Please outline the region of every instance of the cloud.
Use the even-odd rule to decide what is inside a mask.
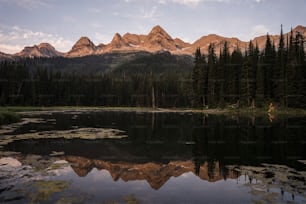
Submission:
[[[153,6],[152,9],[148,10],[142,9],[140,11],[141,14],[140,15],[141,18],[146,19],[156,20],[157,18],[157,12],[156,14],[157,7],[155,6]]]
[[[264,25],[256,25],[254,26],[253,26],[251,30],[252,30],[252,36],[254,37],[264,35],[268,33],[269,31],[269,29]]]
[[[75,18],[75,17],[70,16],[66,15],[62,17],[63,21],[64,21],[68,23],[76,23],[77,21]]]
[[[91,13],[97,13],[98,14],[103,12],[102,9],[91,7],[92,8],[88,8],[88,12]]]
[[[18,45],[14,45],[4,44],[0,43],[0,52],[8,53],[9,54],[13,54],[17,52],[22,50],[23,47]]]
[[[183,5],[190,6],[195,6],[201,3],[236,3],[243,2],[243,0],[156,0],[154,1],[158,1],[159,4],[163,4],[165,5],[170,3]],[[254,2],[260,3],[264,1],[265,0],[251,0]],[[133,0],[135,1],[137,0]]]
[[[99,33],[100,32],[96,32],[94,36],[94,43],[97,45],[101,43],[101,42],[105,44],[111,41],[112,37],[113,36],[109,36]]]
[[[201,0],[159,0],[160,5],[161,4],[174,3],[185,5],[195,5],[201,2]]]
[[[136,8],[137,12],[127,12],[129,13],[122,12],[124,13],[114,12],[112,14],[113,16],[120,17],[128,19],[139,20],[149,20],[154,21],[158,20],[161,16],[158,11],[157,8],[157,6],[151,6],[150,8],[146,7],[142,6],[144,5],[140,5],[138,6],[140,7]]]
[[[22,28],[18,26],[14,26],[12,27],[0,25],[0,51],[11,54],[14,53],[21,51],[23,47],[43,43],[41,42],[46,42],[51,44],[57,49],[60,51],[65,52],[69,50],[72,46],[73,42],[69,40],[67,40],[60,36],[55,34],[46,33],[38,31],[34,31],[27,29]]]
[[[203,2],[224,2],[235,1],[233,0],[124,0],[124,2],[129,3],[142,3],[146,2],[162,4],[165,5],[171,3],[176,4],[185,5],[189,6],[196,5]],[[255,0],[257,1],[259,0]]]
[[[159,0],[157,1],[161,4],[166,4],[171,3],[185,5],[190,6],[194,6],[200,4],[198,3],[213,2],[220,2],[220,3],[224,2],[228,2],[231,0]]]
[[[92,28],[97,29],[103,28],[103,25],[98,22],[95,21],[88,24],[92,27]]]
[[[50,3],[46,3],[48,2],[45,0],[0,0],[0,3],[4,3],[13,4],[23,8],[31,10],[34,9],[44,7],[52,7]]]

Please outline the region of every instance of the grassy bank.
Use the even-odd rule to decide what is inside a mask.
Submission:
[[[306,110],[304,109],[286,108],[275,108],[275,110],[270,112],[268,112],[268,108],[238,108],[234,109],[226,109],[228,110],[227,113],[232,114],[250,115],[264,115],[283,116],[305,116],[306,118]]]
[[[275,110],[269,113],[268,112],[268,108],[232,108],[228,107],[222,108],[205,108],[201,109],[183,108],[161,108],[139,107],[105,107],[83,106],[56,106],[52,107],[20,106],[10,106],[6,107],[0,107],[0,114],[5,116],[7,118],[13,118],[18,116],[18,113],[26,112],[47,111],[124,111],[135,112],[133,111],[140,112],[181,112],[200,113],[218,115],[259,115],[257,116],[264,115],[285,116],[306,116],[306,109],[282,108],[275,108]]]
[[[9,111],[6,111],[0,110],[0,126],[6,124],[14,123],[20,121],[21,116],[17,113]]]

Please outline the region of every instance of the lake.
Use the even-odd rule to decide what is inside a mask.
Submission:
[[[274,117],[268,116],[208,115],[183,111],[179,112],[139,111],[100,111],[88,110],[78,111],[69,110],[44,112],[24,113],[22,122],[0,127],[0,202],[9,203],[175,203],[306,203],[306,117]]]

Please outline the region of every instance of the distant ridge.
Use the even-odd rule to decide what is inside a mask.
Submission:
[[[31,46],[33,47],[26,47],[20,52],[12,56],[15,56],[25,58],[42,57],[56,57],[63,56],[63,53],[60,52],[56,50],[53,46],[48,43],[40,43],[42,44]]]
[[[238,46],[243,52],[250,42],[246,42],[234,37],[231,38],[220,36],[216,34],[210,34],[202,37],[192,43],[185,42],[178,38],[173,39],[161,26],[157,25],[146,35],[142,35],[127,33],[122,36],[118,33],[115,34],[111,42],[107,44],[100,44],[96,46],[88,37],[82,37],[75,43],[70,51],[66,53],[62,53],[58,51],[51,45],[47,43],[43,43],[29,47],[30,46],[25,47],[21,52],[11,55],[0,52],[0,60],[12,60],[16,58],[22,58],[45,57],[49,58],[62,56],[71,58],[92,55],[102,55],[106,53],[119,52],[133,52],[144,51],[153,53],[163,51],[167,51],[176,55],[193,55],[198,46],[201,49],[202,53],[206,54],[210,43],[214,43],[217,49],[216,48],[217,53],[219,49],[226,40],[228,42],[229,50],[232,51]],[[265,47],[266,35],[254,37],[252,41],[258,44],[260,51]],[[300,32],[306,39],[306,27],[299,25],[293,29],[293,33]],[[272,41],[274,41],[277,45],[280,35],[270,35]],[[284,35],[290,35],[290,31]]]

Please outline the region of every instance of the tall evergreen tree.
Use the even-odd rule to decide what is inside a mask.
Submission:
[[[248,50],[247,50],[243,66],[242,67],[240,78],[240,93],[241,105],[254,106],[255,104],[256,85],[255,80],[256,82],[256,72],[258,64],[258,48],[257,44],[255,49],[253,42],[251,41],[250,40],[249,45]]]
[[[287,106],[287,93],[286,89],[287,87],[286,83],[287,83],[286,63],[286,50],[284,40],[283,29],[281,24],[281,27],[280,37],[277,54],[277,65],[274,70],[275,70],[274,74],[274,78],[275,78],[277,83],[275,83],[275,92],[274,94],[277,101],[278,102],[279,102],[281,106]]]
[[[237,105],[241,105],[240,102],[241,102],[240,97],[240,90],[241,86],[240,82],[242,79],[240,78],[243,67],[242,68],[243,62],[243,57],[240,48],[237,46],[233,52],[231,56],[231,64],[230,68],[231,68],[229,75],[230,73],[230,83],[228,89],[230,90],[232,97],[231,103],[235,102]]]
[[[217,104],[217,85],[216,87],[217,81],[217,57],[215,52],[215,48],[214,44],[211,43],[209,46],[208,51],[208,66],[207,64],[208,70],[208,82],[207,89],[208,101],[208,105],[211,107],[215,107]]]
[[[274,64],[275,62],[274,49],[275,49],[274,45],[274,41],[272,44],[269,34],[267,34],[265,47],[263,55],[262,66],[264,88],[263,92],[265,101],[266,100],[270,100],[270,98],[273,98],[274,94],[273,90],[273,86],[276,86],[278,83],[277,78],[276,80],[273,76],[275,72],[274,68],[275,68]]]
[[[195,54],[194,62],[194,66],[192,74],[193,88],[193,98],[192,100],[193,106],[199,106],[200,102],[199,101],[199,90],[198,88],[200,72],[200,67],[201,53],[200,48],[197,48]]]
[[[197,48],[196,51],[195,55],[193,72],[192,76],[193,82],[193,106],[198,107],[205,105],[205,96],[204,98],[205,82],[204,72],[205,64],[205,56],[201,54],[201,52],[200,48]]]
[[[227,41],[224,42],[220,55],[219,64],[217,73],[218,85],[218,100],[219,106],[224,106],[225,104],[225,96],[229,96],[229,92],[227,88],[230,78],[229,80],[228,75],[229,69],[228,69],[230,62],[230,55]]]

